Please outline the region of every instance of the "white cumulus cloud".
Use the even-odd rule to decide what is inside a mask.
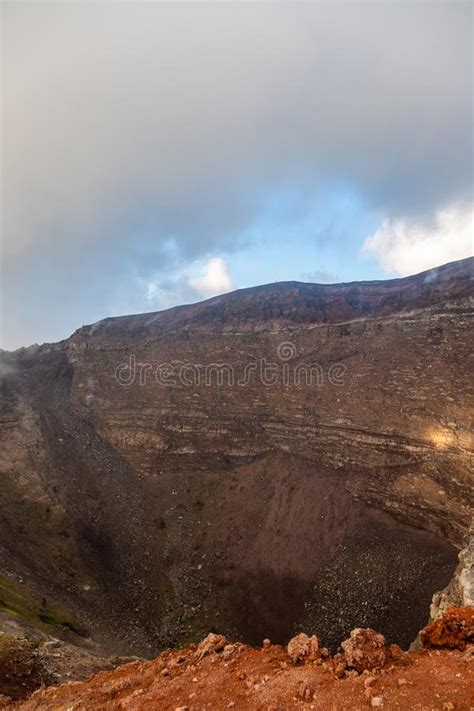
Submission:
[[[165,278],[158,272],[153,279],[143,282],[140,285],[145,294],[148,304],[155,308],[162,309],[169,308],[178,304],[191,303],[230,291],[236,287],[231,278],[225,260],[220,257],[212,257],[206,263],[199,260],[193,262],[185,268],[179,269]]]
[[[223,259],[219,257],[212,257],[205,265],[201,275],[198,277],[189,277],[189,285],[203,297],[209,297],[224,293],[233,289],[233,283],[228,271],[227,265]]]
[[[432,223],[428,225],[419,221],[406,219],[386,220],[376,232],[365,240],[362,251],[376,256],[383,269],[387,272],[403,276],[413,274],[452,261],[472,256],[474,248],[473,206],[458,205],[437,212]]]

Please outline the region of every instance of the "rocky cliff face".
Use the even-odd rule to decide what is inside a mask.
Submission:
[[[441,617],[451,607],[474,607],[474,527],[471,527],[470,532],[466,539],[465,547],[460,551],[458,556],[459,562],[452,579],[447,587],[443,590],[434,594],[430,610],[431,620],[435,620]]]
[[[328,285],[284,283],[239,291],[198,304],[156,313],[110,319],[80,329],[64,342],[4,354],[1,420],[2,507],[0,556],[6,585],[21,578],[34,595],[50,598],[79,612],[93,634],[116,651],[150,653],[160,644],[178,642],[214,629],[254,642],[268,634],[278,641],[316,614],[324,622],[317,627],[327,645],[362,623],[380,629],[392,641],[408,644],[419,628],[433,592],[447,585],[472,514],[472,441],[468,422],[472,391],[469,362],[472,343],[473,260],[464,260],[417,276],[386,282]],[[390,623],[399,607],[404,610],[404,631]],[[346,601],[344,614],[335,615],[335,608]]]

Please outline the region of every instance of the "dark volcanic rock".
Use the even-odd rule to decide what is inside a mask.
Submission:
[[[386,282],[332,285],[272,284],[157,313],[109,319],[80,329],[64,342],[4,354],[0,419],[2,481],[0,531],[0,563],[10,578],[78,613],[94,637],[118,652],[152,654],[160,645],[175,644],[214,631],[256,643],[265,637],[284,642],[317,609],[316,627],[322,644],[337,643],[360,624],[380,629],[389,640],[407,644],[416,634],[433,592],[447,585],[456,562],[456,549],[468,528],[472,507],[472,446],[468,422],[472,388],[468,362],[472,341],[473,260],[464,260],[417,276]],[[337,589],[347,590],[347,619],[332,613]],[[409,611],[398,628],[393,622],[400,607]]]
[[[15,699],[25,698],[50,679],[42,666],[38,655],[30,643],[26,640],[18,639],[0,632],[0,694]]]

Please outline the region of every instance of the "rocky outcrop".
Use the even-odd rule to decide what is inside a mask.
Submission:
[[[452,579],[447,587],[443,590],[434,594],[430,610],[430,614],[431,620],[435,620],[442,616],[450,607],[474,607],[474,526],[472,524],[471,529],[467,537],[465,546],[458,554],[459,562]]]
[[[440,617],[423,629],[420,633],[421,644],[426,647],[458,649],[463,650],[468,646],[474,644],[474,607],[457,608],[451,607]]]
[[[26,698],[36,689],[50,680],[42,664],[39,656],[32,644],[25,639],[20,639],[0,632],[0,694],[15,699]]]
[[[72,681],[81,681],[102,670],[111,669],[137,659],[117,656],[101,656],[101,650],[89,640],[81,640],[80,646],[54,637],[43,632],[31,624],[26,623],[20,615],[12,615],[8,620],[6,615],[0,614],[0,628],[7,628],[9,632],[0,631],[0,702],[2,695],[15,699],[28,697],[33,690],[44,684],[56,685]]]
[[[202,637],[208,629],[253,643],[267,636],[282,643],[300,629],[317,629],[322,643],[333,648],[356,626],[379,628],[389,641],[407,645],[416,634],[434,592],[448,584],[472,514],[472,447],[469,423],[471,377],[468,362],[472,340],[473,260],[465,260],[416,276],[388,282],[330,285],[272,284],[157,313],[116,318],[83,327],[63,342],[3,354],[0,411],[0,463],[1,471],[0,563],[6,579],[31,591],[32,598],[75,612],[91,635],[112,652],[153,656],[157,649]]]

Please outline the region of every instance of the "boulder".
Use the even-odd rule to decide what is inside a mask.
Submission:
[[[452,607],[442,616],[424,628],[420,633],[420,640],[423,647],[447,648],[464,650],[468,645],[474,644],[474,607],[456,608]]]
[[[344,651],[344,655],[347,666],[354,669],[360,673],[366,670],[374,670],[382,668],[391,658],[391,653],[390,648],[383,635],[368,628],[356,628],[350,633],[350,638],[344,641],[341,646]]]
[[[312,661],[316,659],[320,656],[319,643],[318,639],[314,634],[310,637],[304,633],[300,633],[291,639],[287,646],[287,651],[291,661],[295,664],[306,661]]]

